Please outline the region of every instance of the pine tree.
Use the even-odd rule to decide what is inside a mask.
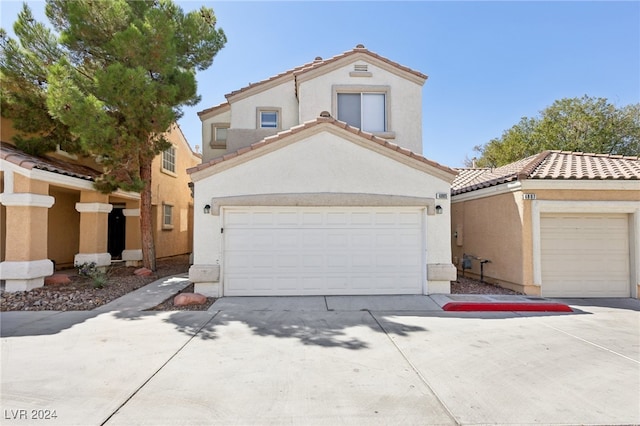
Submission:
[[[151,167],[153,159],[170,145],[163,135],[181,116],[183,106],[194,105],[199,101],[195,73],[208,68],[226,41],[225,33],[216,27],[216,18],[212,9],[204,7],[186,14],[170,0],[118,0],[102,1],[80,0],[47,0],[46,14],[54,30],[34,21],[29,8],[25,5],[14,27],[19,42],[7,38],[3,31],[0,61],[2,76],[2,111],[15,120],[21,113],[28,117],[32,127],[17,121],[16,128],[26,134],[39,134],[36,139],[30,138],[31,152],[38,153],[49,151],[63,139],[73,150],[100,157],[104,174],[94,183],[97,189],[106,193],[119,189],[141,192],[140,217],[144,266],[155,271],[155,253],[151,215]]]

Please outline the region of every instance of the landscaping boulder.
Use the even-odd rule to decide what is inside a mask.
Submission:
[[[54,274],[48,277],[45,277],[44,281],[44,285],[47,286],[66,285],[71,283],[71,281],[68,275],[64,274]]]
[[[176,306],[199,305],[206,303],[208,299],[204,295],[197,293],[181,293],[174,297],[173,305]]]
[[[151,276],[153,273],[150,269],[146,268],[139,268],[134,271],[134,274],[138,276]]]

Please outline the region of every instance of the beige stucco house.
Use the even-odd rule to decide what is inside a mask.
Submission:
[[[9,120],[3,118],[1,123],[0,172],[0,280],[4,281],[6,291],[24,291],[43,285],[44,279],[58,269],[93,261],[99,266],[105,266],[117,259],[136,266],[142,259],[139,213],[140,198],[138,193],[119,191],[106,195],[94,190],[93,181],[99,174],[100,165],[90,158],[80,158],[60,150],[44,157],[34,157],[18,150],[11,142],[14,133]],[[185,170],[200,163],[200,157],[192,151],[179,127],[173,125],[166,134],[173,146],[154,160],[152,182],[153,217],[157,258],[190,253],[192,245],[192,232],[193,202],[188,186],[190,180]]]
[[[528,294],[549,297],[640,297],[640,158],[553,151],[548,151],[505,166],[493,169],[461,169],[452,186],[452,258],[461,273],[478,277],[482,271],[485,280]]]
[[[213,296],[250,295],[413,294],[446,293],[457,273],[451,262],[449,192],[456,172],[422,156],[422,88],[427,76],[374,53],[361,46],[328,59],[321,58],[226,95],[227,102],[200,112],[203,137],[203,164],[189,170],[194,184],[194,262],[189,274],[198,292]]]

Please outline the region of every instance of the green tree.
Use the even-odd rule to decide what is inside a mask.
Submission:
[[[170,145],[163,135],[181,115],[183,106],[194,105],[199,101],[195,73],[211,66],[214,57],[227,41],[224,32],[216,27],[216,19],[212,9],[204,7],[186,14],[170,0],[118,0],[102,1],[80,0],[47,0],[46,14],[54,30],[34,21],[26,4],[14,27],[18,41],[8,39],[4,31],[0,61],[3,109],[15,120],[20,113],[27,114],[32,127],[17,121],[16,126],[24,135],[35,133],[39,139],[21,144],[36,154],[51,150],[59,140],[66,138],[74,150],[100,158],[104,174],[94,183],[97,189],[106,193],[119,189],[141,192],[141,211],[140,218],[144,266],[155,271],[155,253],[151,215],[151,167],[153,159]]]
[[[24,6],[14,26],[14,31],[20,41],[8,38],[5,29],[0,29],[0,96],[2,116],[12,119],[13,125],[18,132],[14,139],[17,147],[30,154],[39,155],[55,150],[58,145],[67,152],[77,153],[81,151],[77,138],[70,134],[68,126],[52,118],[47,108],[46,101],[47,67],[60,59],[62,54],[55,37],[47,27],[35,21],[29,8]]]
[[[602,98],[584,96],[580,98],[566,98],[558,100],[541,112],[539,117],[532,118],[524,117],[515,125],[504,132],[500,138],[495,138],[483,145],[473,148],[479,155],[475,163],[480,167],[498,167],[546,150],[559,150],[636,156],[640,154],[640,104],[633,104],[619,108]]]

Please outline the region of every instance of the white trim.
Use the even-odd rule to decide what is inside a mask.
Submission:
[[[74,266],[83,265],[81,264],[95,262],[97,267],[104,266],[109,266],[111,263],[111,255],[108,253],[79,253],[74,256]]]
[[[137,209],[123,209],[123,215],[126,217],[139,217],[140,215],[140,210],[139,208]]]
[[[51,196],[47,195],[27,193],[2,193],[0,196],[0,202],[5,206],[35,207],[51,208],[55,202],[55,198]]]
[[[51,275],[53,272],[53,262],[47,258],[42,260],[24,261],[8,261],[0,262],[0,278],[4,280],[9,280],[14,279],[21,280],[25,280],[44,277]]]
[[[3,191],[5,194],[9,194],[13,193],[14,183],[14,174],[13,170],[5,170],[4,173],[4,187]]]
[[[520,181],[516,181],[502,184],[481,189],[454,195],[450,198],[452,203],[467,201],[504,194],[511,192],[522,191],[522,186]]]
[[[599,213],[603,214],[614,213],[626,213],[632,215],[632,223],[635,224],[635,229],[630,231],[631,247],[634,253],[640,253],[640,236],[638,230],[640,226],[640,202],[630,201],[562,201],[536,200],[531,202],[531,212],[533,260],[533,284],[537,286],[542,286],[541,243],[541,213]],[[634,261],[637,255],[633,255],[631,267],[635,269],[631,274],[635,279],[634,285],[640,282],[640,266]],[[633,287],[631,295],[635,294]]]
[[[132,249],[128,250],[123,250],[122,254],[121,255],[122,260],[127,261],[138,261],[143,259],[143,256],[142,249]]]
[[[109,213],[113,210],[113,205],[106,203],[83,203],[79,202],[75,204],[75,208],[78,212],[83,213]]]

